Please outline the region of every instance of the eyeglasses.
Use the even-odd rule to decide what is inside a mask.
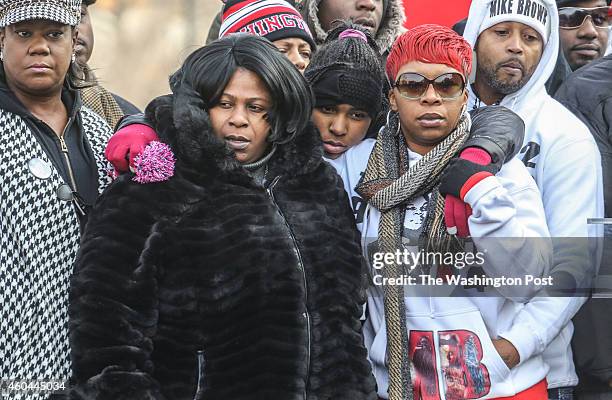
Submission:
[[[464,78],[461,74],[453,72],[443,74],[432,80],[427,78],[420,74],[416,73],[404,73],[399,76],[395,84],[401,96],[408,99],[421,99],[431,84],[435,91],[441,99],[448,100],[457,98],[463,93],[465,86]]]
[[[610,7],[606,6],[602,7],[589,8],[567,7],[559,8],[559,27],[562,29],[574,29],[579,28],[584,24],[586,19],[590,17],[593,24],[596,28],[606,29],[609,27],[610,19],[609,13]]]

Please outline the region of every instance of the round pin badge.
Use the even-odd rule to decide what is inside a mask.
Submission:
[[[36,177],[43,180],[47,179],[51,176],[52,172],[51,166],[46,162],[38,158],[32,158],[28,163],[28,168],[31,173]]]

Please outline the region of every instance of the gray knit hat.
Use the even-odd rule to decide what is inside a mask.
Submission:
[[[23,21],[37,19],[42,19],[49,20],[63,24],[74,26],[79,24],[81,12],[81,0],[0,0],[0,27],[5,27]]]

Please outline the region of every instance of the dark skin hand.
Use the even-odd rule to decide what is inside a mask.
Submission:
[[[499,339],[493,339],[492,342],[495,348],[500,356],[507,366],[511,369],[517,365],[520,361],[520,356],[518,352],[511,342],[505,339],[501,338]]]

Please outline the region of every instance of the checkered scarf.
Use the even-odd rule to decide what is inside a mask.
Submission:
[[[105,119],[111,128],[115,128],[118,122],[125,114],[115,99],[110,92],[99,84],[94,74],[86,65],[83,69],[88,82],[94,83],[94,85],[85,88],[81,90],[84,105]]]

